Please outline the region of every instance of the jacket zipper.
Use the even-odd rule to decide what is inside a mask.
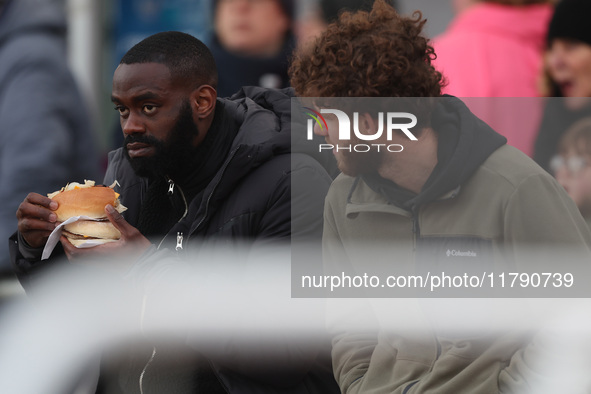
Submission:
[[[213,195],[225,173],[226,169],[240,148],[239,145],[234,151],[230,152],[229,158],[224,165],[221,170],[219,179],[211,191],[205,203],[205,212],[201,220],[195,229],[199,228],[207,216],[209,209],[209,203]],[[144,373],[152,361],[154,361],[154,357],[156,354],[156,346],[150,359],[144,368],[140,377],[140,388],[141,394],[143,394],[142,387],[141,388]],[[230,392],[219,376],[216,370],[210,360],[208,361],[215,376],[225,391],[229,393]],[[177,243],[176,250],[182,249],[183,237],[183,232],[177,232]],[[180,187],[178,187],[186,207],[185,213],[179,222],[187,215],[188,210],[187,201]],[[168,191],[174,190],[174,182],[170,179],[168,180],[169,186]],[[166,237],[166,235],[157,247],[160,248],[160,246]]]
[[[139,380],[139,384],[140,394],[144,394],[143,387],[143,379],[148,367],[153,361],[155,357],[156,353],[156,347],[153,347],[152,355],[144,367],[140,375]]]
[[[224,390],[225,392],[230,393],[230,391],[222,380],[218,374],[216,369],[212,361],[208,359],[207,360],[207,361],[217,380],[220,384]]]
[[[419,209],[414,207],[411,211],[412,215],[412,220],[413,244],[413,252],[416,258],[416,249],[418,241],[420,237],[419,214]],[[436,344],[436,356],[434,362],[438,360],[441,355],[442,350],[441,345],[436,335],[434,335],[434,339]],[[408,384],[403,391],[403,394],[407,394],[412,387],[420,381],[420,379]],[[454,198],[458,194],[454,192],[449,198]],[[433,366],[429,369],[432,370]]]
[[[182,250],[183,248],[182,244],[183,240],[183,232],[177,232],[177,241],[175,249],[177,251]]]
[[[152,363],[155,358],[156,354],[156,347],[153,347],[153,351],[151,356],[144,367],[140,375],[139,382],[140,393],[143,394],[143,379],[148,367]],[[176,187],[182,198],[185,208],[185,210],[182,216],[177,222],[178,223],[187,216],[188,210],[188,206],[185,195],[180,187]],[[176,185],[172,179],[168,178],[167,180],[168,184],[168,189],[167,194],[170,195],[174,193]],[[182,250],[183,234],[182,232],[177,232],[177,242],[175,250]],[[166,238],[168,234],[166,234],[160,242],[157,249],[159,249]]]
[[[414,216],[412,218],[412,223],[413,243],[413,253],[416,253],[417,242],[418,234],[417,236],[418,228],[418,222],[417,224],[418,219]]]
[[[412,221],[413,245],[413,253],[416,253],[418,239],[420,236],[419,215],[419,209],[418,209],[414,207],[411,209]]]
[[[230,153],[229,158],[222,167],[219,179],[213,188],[207,199],[205,212],[203,217],[196,227],[196,230],[202,224],[207,216],[210,200],[221,180],[230,162],[241,146],[238,146],[235,150]],[[154,346],[152,355],[146,364],[140,376],[139,382],[141,394],[143,394],[143,378],[147,369],[154,359],[156,354],[156,349]],[[186,217],[188,210],[188,206],[185,195],[180,187],[178,188],[185,206],[185,211],[182,217],[177,222],[177,223]],[[183,232],[177,232],[177,244],[175,249],[178,250],[182,249],[183,236]],[[168,178],[167,180],[168,184],[168,194],[171,195],[174,193],[175,184],[172,179]],[[159,250],[166,237],[167,239],[168,234],[166,234],[158,245]],[[220,379],[214,369],[217,378]],[[222,384],[226,390],[225,385]]]
[[[185,196],[184,193],[180,187],[178,187],[178,190],[182,198],[184,204],[185,210],[182,216],[179,220],[179,222],[186,217],[186,216],[188,212],[188,204]],[[169,195],[173,195],[174,193],[174,189],[176,185],[172,179],[168,178],[167,180],[169,185],[167,194]]]
[[[185,208],[185,210],[181,218],[176,222],[178,223],[186,217],[188,213],[188,204],[186,198],[182,189],[175,184],[173,180],[167,177],[168,187],[167,195],[171,195],[174,194],[175,187],[176,185],[178,190],[182,198]],[[182,244],[183,240],[183,232],[177,232],[177,241],[176,245],[175,250],[182,250],[183,248]],[[162,239],[158,245],[157,249],[159,249],[165,240],[167,240],[168,232]]]

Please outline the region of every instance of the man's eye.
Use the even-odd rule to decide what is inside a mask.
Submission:
[[[126,116],[128,114],[129,110],[126,108],[122,106],[117,106],[116,105],[115,110],[118,111],[120,116]]]
[[[155,112],[156,108],[155,106],[151,105],[144,105],[143,108],[144,113],[149,114],[151,114]]]

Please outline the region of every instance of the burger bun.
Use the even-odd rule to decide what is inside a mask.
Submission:
[[[64,226],[64,230],[70,233],[85,236],[88,238],[96,238],[116,240],[121,236],[120,232],[110,221],[106,221],[79,220]]]
[[[118,206],[118,196],[112,188],[99,186],[84,188],[78,188],[61,192],[51,198],[59,204],[58,208],[55,212],[58,221],[62,222],[71,217],[83,215],[95,219],[105,218],[105,206],[109,204],[114,206]]]

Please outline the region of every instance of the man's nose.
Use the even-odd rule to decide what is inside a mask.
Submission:
[[[122,124],[121,124],[123,132],[126,135],[141,133],[145,133],[146,129],[145,130],[145,125],[141,121],[139,116],[132,113],[130,113],[127,118],[122,120]]]

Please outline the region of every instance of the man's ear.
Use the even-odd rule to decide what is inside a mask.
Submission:
[[[191,93],[190,100],[191,98],[191,105],[193,108],[195,116],[199,119],[204,119],[209,117],[214,111],[217,97],[217,92],[212,86],[208,85],[202,85]]]

